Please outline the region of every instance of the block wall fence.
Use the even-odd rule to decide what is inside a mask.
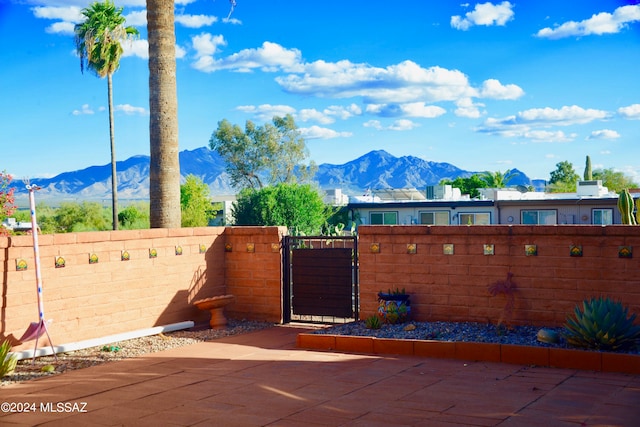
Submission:
[[[45,235],[38,236],[45,319],[50,319],[49,332],[54,345],[58,345],[191,320],[197,323],[206,323],[211,316],[191,305],[195,300],[228,293],[236,295],[236,303],[227,307],[228,317],[276,322],[282,321],[280,305],[281,285],[280,240],[286,228],[270,227],[230,228],[220,227],[91,232]],[[33,349],[33,341],[21,344],[17,342],[31,322],[38,322],[36,270],[32,236],[0,237],[0,261],[4,267],[2,279],[2,304],[0,314],[0,340],[9,339],[15,344],[14,350]]]
[[[513,324],[561,325],[577,303],[588,297],[605,295],[619,300],[640,315],[640,227],[622,226],[361,226],[359,230],[360,319],[376,313],[378,291],[403,287],[411,294],[414,319],[422,321],[439,320],[497,322],[503,314],[506,300],[503,295],[491,296],[487,286],[506,278],[509,272],[517,288],[511,320]],[[282,322],[282,238],[287,231],[284,227],[205,227],[193,228],[69,233],[39,236],[39,242],[45,318],[52,320],[49,329],[54,344],[59,345],[190,320],[205,324],[210,316],[191,305],[195,300],[223,294],[234,294],[237,301],[225,309],[229,318]],[[33,342],[16,343],[29,324],[38,320],[35,262],[31,236],[0,237],[0,261],[3,266],[0,318],[0,340],[8,338],[16,344],[14,350],[33,349]]]
[[[640,317],[640,226],[588,226],[568,225],[540,226],[368,226],[359,228],[360,294],[360,319],[375,314],[377,307],[377,292],[403,287],[410,294],[413,319],[424,321],[469,321],[497,323],[504,314],[506,299],[504,295],[492,296],[488,290],[489,284],[507,280],[508,273],[512,274],[511,281],[516,284],[515,300],[510,319],[513,325],[561,326],[577,304],[589,297],[607,296],[620,301]]]

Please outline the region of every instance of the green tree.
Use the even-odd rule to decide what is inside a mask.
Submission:
[[[320,193],[309,184],[283,183],[273,186],[268,186],[261,189],[243,189],[238,196],[232,210],[236,225],[282,226],[286,226],[296,234],[300,233],[308,235],[319,234],[332,212],[330,208],[326,206]]]
[[[114,126],[112,76],[118,68],[123,51],[121,43],[138,35],[138,31],[133,26],[125,27],[125,18],[122,14],[123,7],[118,8],[109,0],[102,2],[95,2],[81,12],[85,19],[74,26],[76,49],[80,58],[81,72],[86,68],[92,71],[100,78],[107,77],[109,122],[111,154],[113,229],[118,229],[117,206],[117,183]]]
[[[85,202],[80,204],[73,202],[63,202],[58,209],[56,209],[54,217],[56,226],[55,232],[103,231],[109,229],[109,212],[96,202]]]
[[[209,187],[197,176],[191,174],[186,177],[185,183],[180,186],[180,199],[182,218],[182,227],[194,227],[207,226],[214,213],[212,207]]]
[[[43,202],[38,202],[36,207],[37,217],[37,223],[41,233],[46,234],[50,234],[58,232],[58,228],[55,217],[56,213],[56,209],[49,206]],[[30,222],[30,210],[25,216]],[[27,220],[25,219],[19,219],[22,220]]]
[[[313,163],[305,164],[308,153],[304,139],[299,132],[292,116],[288,115],[283,118],[275,116],[271,122],[261,126],[256,126],[252,121],[246,121],[244,131],[237,125],[233,125],[226,119],[219,122],[217,130],[213,133],[209,143],[210,148],[218,153],[226,163],[226,169],[234,186],[241,188],[260,189],[265,186],[265,178],[267,185],[282,183],[293,183],[306,180],[315,173],[316,167]]]
[[[498,171],[492,172],[486,171],[480,174],[480,178],[486,182],[488,188],[505,188],[512,179],[516,177],[520,173],[510,170],[504,172]]]
[[[577,187],[577,182],[581,177],[576,173],[572,164],[567,161],[556,163],[556,170],[551,172],[550,177],[549,186],[547,187],[547,191],[552,192],[575,192]]]
[[[127,206],[118,213],[118,219],[122,229],[148,229],[150,225],[149,222],[149,205],[145,203],[138,203]]]
[[[637,188],[638,184],[630,177],[626,175],[622,172],[616,171],[612,168],[606,168],[604,169],[597,169],[593,171],[593,179],[602,181],[603,186],[608,187],[608,190],[618,193],[625,188]]]
[[[486,180],[482,179],[482,176],[478,174],[475,174],[469,177],[458,177],[453,180],[448,179],[444,179],[440,181],[440,185],[450,185],[455,188],[459,188],[462,194],[469,194],[471,198],[475,198],[480,196],[479,188],[488,188],[488,184]]]
[[[149,97],[150,119],[150,227],[155,228],[178,228],[181,224],[179,148],[178,137],[178,118],[175,47],[176,42],[175,33],[174,1],[160,0],[146,0],[147,10],[147,28],[149,48]]]

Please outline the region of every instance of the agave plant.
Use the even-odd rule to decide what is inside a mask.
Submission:
[[[15,369],[17,364],[17,358],[15,354],[9,355],[11,348],[9,341],[5,340],[0,346],[0,378],[12,373]]]
[[[380,329],[382,325],[380,318],[376,315],[371,315],[370,317],[366,318],[365,323],[366,328],[369,329]]]
[[[575,308],[573,315],[569,315],[565,324],[563,334],[568,343],[575,346],[599,350],[611,351],[632,349],[640,343],[640,325],[634,325],[636,314],[628,315],[628,308],[623,306],[620,302],[615,302],[608,298],[601,297],[583,301],[581,308],[579,303]]]

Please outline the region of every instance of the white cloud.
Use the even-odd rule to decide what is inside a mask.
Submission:
[[[363,127],[368,127],[380,130],[383,128],[379,120],[370,120],[364,123],[363,122]]]
[[[420,126],[420,125],[410,120],[406,119],[401,119],[394,121],[388,128],[389,130],[400,131],[410,130]]]
[[[136,57],[144,59],[148,59],[148,40],[135,39],[133,40],[128,40],[122,43],[123,51],[122,57]]]
[[[419,127],[420,125],[410,120],[406,119],[400,119],[395,121],[387,127],[383,126],[380,121],[376,120],[370,120],[362,124],[365,127],[369,127],[378,130],[386,130],[401,131],[410,130],[414,128]]]
[[[629,119],[631,119],[640,120],[640,104],[634,104],[626,107],[622,107],[617,110],[618,114],[624,118]]]
[[[423,102],[415,102],[401,105],[402,110],[406,116],[410,117],[429,118],[435,118],[440,116],[446,113],[445,109],[441,107],[432,105],[427,105]]]
[[[125,15],[126,22],[125,23],[127,26],[146,27],[147,23],[146,10],[147,9],[139,11],[135,11]]]
[[[608,129],[604,129],[600,130],[592,131],[590,135],[586,138],[589,139],[615,139],[620,138],[620,134],[617,131]]]
[[[38,6],[31,9],[35,17],[43,19],[67,21],[67,22],[78,23],[84,19],[81,12],[82,8],[75,6],[62,6],[58,7],[54,6]]]
[[[474,103],[471,98],[462,98],[455,102],[457,107],[453,114],[459,117],[474,118],[478,118],[483,114],[480,110],[481,107],[484,107],[484,104],[478,103]]]
[[[93,115],[94,113],[93,109],[90,108],[89,104],[83,104],[80,110],[73,110],[72,113],[74,115]]]
[[[300,128],[298,129],[301,135],[306,139],[330,139],[340,137],[348,137],[352,136],[352,132],[338,132],[334,130],[317,126],[312,126],[307,128]]]
[[[331,116],[335,116],[343,120],[345,120],[353,116],[361,115],[362,111],[361,107],[353,103],[347,106],[331,106],[324,110],[326,114]]]
[[[214,23],[217,22],[218,18],[214,16],[206,15],[175,15],[175,22],[189,28],[200,28],[205,26],[209,26]]]
[[[316,121],[322,124],[330,124],[335,122],[335,118],[332,117],[322,112],[315,109],[302,109],[298,112],[297,116],[302,122],[306,122],[311,120]]]
[[[127,115],[146,115],[148,114],[147,110],[143,107],[136,107],[129,104],[119,104],[114,107],[115,112],[122,112],[126,114]]]
[[[478,92],[470,86],[466,75],[457,70],[450,70],[436,66],[425,69],[412,61],[405,61],[385,68],[373,67],[367,64],[356,64],[346,60],[330,63],[322,60],[298,65],[299,72],[275,78],[285,91],[298,94],[337,98],[363,97],[366,103],[401,103],[419,101],[434,102],[444,100],[454,100],[462,96],[475,96]]]
[[[430,118],[445,114],[444,108],[426,105],[444,101],[459,103],[457,113],[461,117],[477,118],[481,115],[477,107],[482,105],[467,100],[481,98],[504,100],[519,99],[525,93],[518,85],[504,84],[496,79],[488,79],[479,87],[472,87],[467,76],[458,70],[434,66],[426,68],[409,60],[383,67],[375,67],[365,63],[354,63],[348,60],[329,62],[322,60],[303,62],[300,50],[286,48],[276,43],[265,41],[260,48],[246,49],[224,57],[219,56],[220,47],[227,45],[223,37],[204,33],[192,38],[192,46],[195,51],[192,67],[203,72],[214,72],[220,70],[247,72],[258,69],[264,72],[278,72],[283,74],[276,76],[275,80],[285,92],[305,96],[337,99],[360,97],[365,105],[373,104],[378,110],[375,114],[387,117],[401,116]],[[327,117],[320,117],[319,112],[313,112],[318,121],[325,124],[330,122],[330,113],[322,111]],[[312,113],[305,111],[305,117]]]
[[[577,135],[574,133],[568,135],[561,131],[532,130],[524,132],[521,136],[534,142],[569,142],[575,139]]]
[[[214,55],[217,51],[219,46],[225,46],[227,43],[222,35],[218,35],[214,36],[209,33],[204,33],[192,37],[192,45],[196,52],[195,56],[198,58]]]
[[[38,6],[31,9],[36,18],[52,20],[58,20],[46,28],[45,31],[51,34],[70,35],[74,35],[74,28],[75,24],[80,22],[84,19],[81,13],[81,8],[76,6]]]
[[[261,104],[263,105],[255,106],[251,105],[239,106],[235,109],[247,113],[252,114],[261,121],[268,122],[266,121],[271,121],[274,116],[284,117],[288,114],[294,115],[296,111],[294,108],[286,105],[281,105]]]
[[[432,105],[427,105],[423,102],[412,102],[414,103],[396,104],[368,104],[366,107],[366,113],[374,114],[383,117],[396,117],[401,116],[425,118],[436,118],[446,113],[445,109],[441,107]]]
[[[489,79],[484,81],[480,93],[483,98],[497,99],[502,100],[514,100],[524,96],[524,91],[518,86],[513,84],[503,85],[496,79]]]
[[[518,113],[516,120],[523,123],[533,123],[537,122],[545,124],[553,123],[557,125],[565,126],[575,124],[584,124],[599,119],[604,119],[608,117],[609,113],[602,110],[588,109],[584,109],[578,106],[575,105],[571,106],[564,106],[559,109],[555,109],[548,107],[536,109],[531,109]]]
[[[330,106],[321,111],[314,109],[303,109],[298,112],[297,117],[304,122],[311,120],[315,120],[322,124],[329,124],[335,122],[336,118],[345,120],[356,115],[362,114],[361,108],[354,104],[345,107],[343,106]]]
[[[489,117],[476,131],[498,136],[529,139],[536,142],[565,142],[573,140],[578,136],[574,133],[566,134],[561,131],[546,130],[553,126],[566,126],[584,124],[597,120],[602,120],[609,117],[609,113],[601,110],[585,109],[575,106],[565,106],[559,109],[543,108],[525,110],[514,115],[499,119]]]
[[[215,50],[209,54],[199,50],[197,56],[198,60],[191,66],[201,71],[208,72],[212,72],[225,69],[246,72],[255,69],[260,69],[265,71],[291,70],[296,68],[300,62],[300,51],[296,49],[287,49],[275,43],[268,42],[264,42],[260,48],[250,49],[246,49],[222,59],[214,59]],[[223,36],[216,36],[214,37],[209,34],[202,34],[204,35],[194,37],[194,47],[196,47],[196,37],[217,40]],[[216,47],[222,44],[220,42]]]
[[[481,4],[477,4],[472,12],[466,13],[464,18],[458,15],[451,17],[450,23],[453,28],[464,31],[475,25],[493,26],[494,25],[503,26],[514,17],[514,13],[512,9],[513,5],[507,1],[503,1],[502,3],[495,5],[489,2]]]
[[[537,36],[542,38],[557,39],[568,37],[577,37],[591,35],[597,35],[617,33],[626,28],[628,24],[640,21],[640,5],[631,5],[627,6],[622,6],[616,9],[613,14],[605,12],[595,14],[590,18],[579,22],[569,21],[553,28],[546,27],[538,31]]]

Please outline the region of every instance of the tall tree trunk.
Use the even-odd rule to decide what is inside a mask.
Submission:
[[[111,157],[112,193],[112,212],[113,230],[118,230],[118,208],[117,185],[117,179],[116,160],[115,147],[114,124],[113,102],[112,73],[107,74],[108,90],[108,100],[109,120],[110,142]]]
[[[147,24],[149,48],[149,85],[150,119],[150,222],[151,228],[179,228],[181,224],[180,197],[180,177],[178,131],[174,18],[174,0],[147,0]]]

